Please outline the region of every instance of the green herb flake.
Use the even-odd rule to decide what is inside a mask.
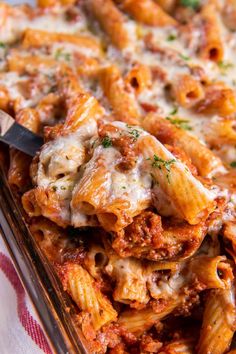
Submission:
[[[234,64],[230,62],[224,61],[220,61],[217,63],[220,70],[221,75],[225,76],[227,75],[227,71],[235,66],[234,65]]]
[[[126,187],[124,186],[122,186],[122,189],[126,189]]]
[[[129,129],[128,133],[131,135],[132,135],[134,141],[135,141],[139,138],[140,134],[140,131],[139,130],[134,128],[131,126],[127,124],[127,128]]]
[[[233,63],[225,61],[220,61],[217,63],[219,68],[224,71],[234,67]]]
[[[105,136],[102,141],[102,144],[104,148],[108,148],[112,146],[112,140],[107,136]]]
[[[152,167],[157,168],[160,170],[162,170],[164,167],[167,171],[167,173],[166,177],[168,181],[169,184],[170,182],[170,173],[172,164],[176,162],[176,159],[164,160],[158,156],[154,154],[153,158]]]
[[[176,40],[177,38],[177,36],[173,34],[170,34],[167,38],[166,40],[170,42]]]
[[[0,42],[0,48],[6,48],[6,45],[2,42]]]
[[[190,130],[188,131],[192,130],[192,128],[189,124],[189,121],[184,119],[176,118],[167,117],[165,118],[171,122],[171,123],[179,128],[183,129],[184,130]]]
[[[162,167],[165,167],[168,171],[169,173],[170,171],[170,166],[177,161],[174,159],[168,160],[164,160],[156,155],[154,155],[153,158],[154,161],[152,163],[152,167],[156,167],[160,169],[162,169]]]
[[[63,50],[59,48],[56,52],[54,57],[55,57],[56,60],[62,59],[66,61],[70,61],[71,57],[70,53],[63,52]]]
[[[61,186],[60,188],[61,190],[65,190],[68,189],[64,186]]]
[[[232,161],[230,164],[230,165],[232,168],[236,168],[236,161]]]
[[[179,55],[181,59],[186,60],[184,61],[189,61],[191,58],[188,56],[180,53]]]
[[[134,138],[136,141],[140,135],[140,133],[137,129],[133,129],[128,133],[131,134]]]
[[[52,186],[52,189],[55,193],[57,190],[57,186]]]
[[[178,113],[178,108],[176,105],[170,113],[168,114],[173,115],[174,115]]]
[[[180,0],[180,3],[182,6],[189,7],[195,10],[196,9],[198,8],[200,4],[200,0]]]

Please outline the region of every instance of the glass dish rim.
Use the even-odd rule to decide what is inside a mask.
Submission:
[[[52,351],[58,354],[89,354],[88,345],[76,321],[76,316],[75,307],[71,299],[64,291],[60,282],[52,268],[52,266],[40,250],[28,228],[23,215],[19,207],[7,181],[4,163],[0,157],[0,233],[8,249],[17,272],[28,294],[41,322]]]

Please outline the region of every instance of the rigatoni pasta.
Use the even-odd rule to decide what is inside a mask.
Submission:
[[[166,13],[162,9],[161,7],[152,0],[125,0],[123,1],[117,1],[122,3],[122,8],[126,11],[138,21],[147,25],[154,26],[162,26],[175,25],[176,21]]]
[[[203,319],[203,324],[199,341],[198,348],[198,353],[204,353],[211,352],[216,354],[219,353],[223,353],[229,348],[235,328],[235,308],[234,289],[229,289],[227,290],[212,290],[209,292],[205,308],[205,311]]]
[[[62,274],[62,280],[64,287],[71,295],[73,299],[78,305],[81,309],[91,314],[91,321],[95,331],[99,329],[104,325],[112,321],[116,320],[117,314],[116,312],[106,297],[102,295],[93,279],[84,268],[77,264],[68,264],[59,269],[59,274]]]
[[[119,72],[118,68],[114,66],[106,67],[100,74],[101,78],[101,85],[105,95],[108,99],[115,114],[118,117],[123,121],[130,124],[139,124],[139,110],[136,102],[134,98],[134,94],[132,91],[130,83],[126,86],[125,82]]]
[[[122,50],[128,46],[130,42],[129,34],[125,27],[125,19],[123,15],[115,5],[112,0],[107,0],[103,1],[99,0],[89,0],[88,5],[94,15],[98,20],[101,25],[110,37],[113,44]]]

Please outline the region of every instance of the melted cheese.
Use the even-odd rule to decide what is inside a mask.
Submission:
[[[70,212],[70,222],[74,227],[86,226],[88,221],[86,216],[106,212],[118,205],[118,210],[120,208],[125,211],[124,215],[133,217],[152,204],[156,207],[160,214],[165,215],[178,215],[178,211],[172,202],[171,198],[165,196],[162,189],[155,183],[153,186],[152,165],[145,157],[144,151],[137,149],[136,144],[144,138],[151,135],[137,127],[131,127],[121,122],[113,122],[107,125],[116,129],[108,136],[112,141],[121,137],[128,140],[130,144],[133,140],[133,149],[136,149],[134,165],[127,170],[123,170],[119,166],[123,158],[119,147],[115,146],[104,146],[98,135],[97,124],[93,119],[80,127],[77,131],[58,138],[44,145],[39,157],[38,170],[36,180],[36,184],[44,189],[48,188],[52,188],[58,196],[60,200],[66,200],[66,208],[62,212],[62,218],[66,215],[68,221],[68,213]],[[99,186],[95,186],[102,191],[96,196],[103,199],[95,201],[94,211],[87,212],[87,197],[78,204],[75,205],[74,199],[76,198],[78,191],[83,190],[85,184],[89,194],[93,177],[100,174],[100,169],[102,169],[102,178],[104,179]],[[175,160],[174,156],[161,144],[156,142],[164,152],[168,160],[175,161],[176,168],[182,171],[188,180],[199,188],[199,193],[204,193],[209,202],[213,199],[214,195],[209,191],[197,180],[193,177],[187,167],[179,161]],[[88,160],[87,152],[89,145],[91,149],[91,142],[95,145]],[[166,180],[166,171],[162,171],[166,183],[171,183]],[[125,225],[129,219],[125,219],[121,225]],[[84,209],[84,201],[86,205]]]
[[[170,26],[158,28],[143,25],[134,21],[131,17],[124,13],[124,26],[130,40],[130,45],[122,51],[117,50],[112,44],[96,22],[92,21],[81,4],[74,7],[55,7],[46,11],[21,7],[8,8],[3,6],[2,11],[7,13],[0,31],[0,41],[7,43],[17,43],[21,39],[25,29],[30,28],[48,31],[85,35],[92,38],[99,37],[106,47],[103,55],[88,48],[80,48],[68,43],[56,43],[48,48],[31,48],[27,51],[17,46],[21,56],[33,55],[57,60],[61,62],[65,61],[73,70],[77,71],[76,52],[88,58],[95,57],[98,61],[101,68],[111,64],[117,65],[124,76],[135,64],[140,63],[147,65],[150,69],[161,68],[165,77],[163,80],[153,78],[151,86],[142,91],[139,95],[135,96],[131,87],[127,88],[131,97],[138,102],[140,112],[145,115],[145,103],[155,108],[162,117],[180,118],[188,121],[189,133],[194,135],[204,144],[208,145],[207,139],[208,127],[220,117],[216,114],[200,114],[191,109],[180,107],[176,110],[176,104],[168,89],[178,74],[191,74],[192,68],[197,66],[203,69],[210,82],[222,81],[234,90],[236,86],[236,34],[228,31],[219,16],[218,21],[224,49],[224,60],[227,65],[223,65],[199,58],[197,51],[202,38],[202,31],[199,16],[194,16],[190,28],[181,26],[174,27]],[[138,205],[145,201],[146,205],[152,204],[165,215],[170,215],[178,213],[159,185],[152,186],[153,180],[149,166],[145,162],[142,154],[138,155],[135,166],[125,173],[117,169],[117,164],[122,158],[121,154],[116,147],[104,148],[101,144],[92,149],[92,155],[88,157],[88,146],[98,138],[97,125],[92,125],[67,136],[62,136],[45,145],[41,152],[37,181],[37,185],[42,188],[55,187],[60,198],[70,200],[76,186],[83,175],[91,173],[93,167],[97,160],[101,159],[105,167],[109,172],[109,177],[106,184],[110,202],[117,200],[125,200],[129,205],[129,210],[134,211]],[[44,95],[52,92],[55,85],[55,68],[43,69],[36,75],[28,68],[26,73],[21,76],[15,73],[5,72],[0,73],[0,84],[8,90],[11,99],[11,103],[18,102],[18,109],[26,107],[36,107]],[[84,89],[91,92],[105,108],[104,117],[109,117],[113,112],[111,107],[101,88],[98,77],[89,78],[85,76],[79,79]],[[223,160],[227,168],[231,162],[236,160],[236,149],[232,144],[223,144],[213,151]],[[27,98],[21,90],[21,85],[24,81],[32,83],[32,77],[37,81]],[[42,125],[55,124],[57,118],[40,111],[40,117]],[[4,72],[7,68],[7,58],[8,48],[0,48],[1,66]],[[73,224],[83,224],[86,215],[72,215]],[[126,135],[127,128],[121,123],[112,123]],[[68,19],[68,13],[71,9],[77,14],[76,21]],[[221,195],[225,192],[218,188],[212,198],[212,192],[209,192],[210,199]],[[227,173],[226,169],[220,167],[214,174]],[[183,164],[177,163],[181,171],[186,168]],[[154,49],[147,48],[148,40],[150,42]],[[58,51],[63,51],[63,55],[58,57]],[[172,159],[173,155],[169,153],[167,158]],[[140,132],[140,137],[144,136],[146,132]],[[59,120],[64,121],[63,113]],[[194,179],[189,172],[189,177]],[[71,219],[71,213],[68,207]]]
[[[166,74],[165,83],[155,79],[150,89],[145,89],[137,98],[140,105],[149,104],[158,109],[158,113],[167,118],[176,105],[166,92],[165,87],[172,82],[176,75],[189,73],[192,67],[197,66],[203,68],[210,81],[223,81],[235,91],[236,85],[236,34],[228,31],[220,18],[218,19],[224,48],[224,61],[226,66],[207,60],[200,59],[196,53],[201,39],[201,28],[198,17],[193,19],[193,25],[191,29],[191,34],[181,28],[169,27],[156,28],[137,23],[124,13],[125,22],[124,26],[130,38],[130,45],[122,51],[119,51],[109,44],[104,58],[100,59],[102,65],[108,65],[115,62],[124,74],[132,67],[133,63],[141,63],[151,67],[160,67]],[[70,22],[67,17],[67,8],[54,8],[50,12],[38,13],[31,9],[33,16],[29,15],[20,8],[14,8],[11,15],[7,17],[4,27],[0,32],[0,41],[11,42],[20,37],[26,28],[32,28],[46,30],[51,32],[78,33],[92,36],[88,29],[91,25],[89,20],[80,8],[76,10],[79,14],[79,20]],[[178,107],[178,111],[174,117],[188,120],[191,133],[207,144],[206,137],[208,124],[215,119],[215,116],[194,113],[193,110]],[[55,43],[46,55],[55,58],[59,49],[65,54],[69,54],[69,63],[76,69],[76,63],[73,58],[73,53],[79,52],[88,57],[98,55],[88,48],[79,48],[67,43]],[[86,89],[93,93],[105,107],[108,115],[112,112],[108,103],[102,92],[98,81],[94,80],[90,81],[86,79],[81,81]],[[228,165],[236,159],[234,147],[230,146],[221,146],[216,152]],[[151,36],[152,44],[164,51],[163,53],[147,50],[145,44],[147,36]],[[96,24],[92,24],[92,31],[104,41],[105,35]],[[34,106],[39,96],[22,103],[23,107]],[[38,55],[44,56],[45,52],[40,49],[32,52]],[[18,93],[12,88],[12,94],[15,98]],[[59,61],[67,60],[64,56],[60,56]],[[171,34],[173,40],[168,39]],[[224,153],[229,150],[233,153]]]
[[[25,12],[23,8],[19,7],[15,7],[11,9],[9,14],[6,18],[0,32],[0,41],[4,43],[10,43],[14,42],[20,38],[25,29],[29,28],[43,30],[51,32],[60,32],[69,33],[73,34],[79,31],[86,31],[87,25],[86,19],[82,12],[79,15],[79,21],[75,21],[71,22],[67,20],[65,12],[66,8],[55,8],[49,13],[46,12],[42,14],[31,8],[30,9],[30,13]]]

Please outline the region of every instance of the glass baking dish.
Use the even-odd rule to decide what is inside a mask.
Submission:
[[[25,222],[22,210],[13,195],[9,187],[6,176],[7,156],[7,151],[0,143],[0,231],[9,250],[16,268],[23,283],[41,320],[46,335],[51,346],[52,351],[59,354],[75,353],[84,354],[90,354],[86,342],[76,320],[76,310],[73,302],[69,296],[63,291],[61,283],[54,272],[50,263],[43,254],[29,231]],[[34,5],[35,1],[31,0],[9,0],[5,2],[12,4],[28,3]],[[236,349],[236,340],[234,339],[231,345],[231,349]]]
[[[25,222],[23,214],[16,199],[13,195],[7,181],[6,174],[8,162],[7,160],[8,152],[3,145],[0,144],[0,232],[8,248],[17,271],[22,281],[24,286],[30,297],[40,318],[53,353],[62,354],[70,353],[88,354],[89,352],[86,347],[86,342],[76,322],[76,311],[74,305],[67,294],[63,290],[60,282],[47,259],[42,253],[29,231]]]

